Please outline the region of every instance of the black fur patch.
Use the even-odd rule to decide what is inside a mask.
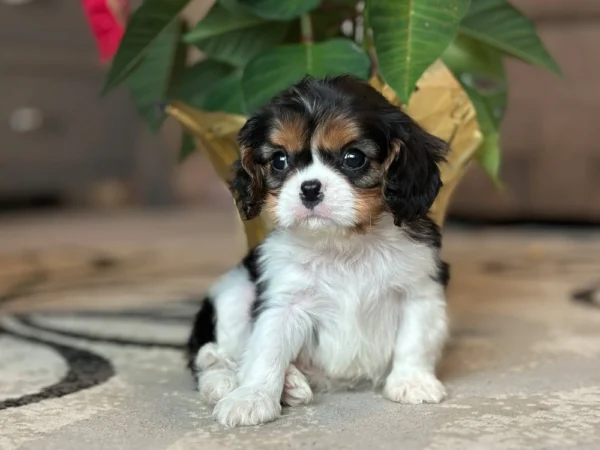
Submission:
[[[191,334],[186,347],[186,352],[189,369],[195,372],[194,361],[196,355],[201,347],[210,342],[214,342],[216,338],[215,333],[216,316],[212,300],[207,296],[203,301],[200,310],[197,314],[194,322]]]
[[[258,261],[259,259],[261,246],[259,245],[251,251],[248,254],[243,260],[242,264],[248,271],[250,279],[255,284],[255,303],[252,305],[251,316],[255,321],[260,311],[264,309],[265,304],[263,295],[265,288],[264,282],[259,282],[260,272]]]
[[[437,254],[437,264],[438,268],[437,273],[432,277],[446,288],[449,283],[450,279],[450,265],[442,260],[441,261],[440,254],[442,243],[442,237],[440,229],[430,218],[423,218],[405,224],[403,228],[409,237],[416,242],[422,243],[435,249]]]
[[[389,209],[393,214],[397,225],[407,221],[412,221],[426,215],[433,203],[442,185],[438,163],[444,160],[444,156],[447,150],[445,142],[426,132],[407,116],[403,114],[396,113],[397,117],[393,126],[398,136],[397,141],[400,146],[396,156],[391,162],[384,180],[384,199]]]
[[[259,277],[258,258],[259,257],[260,245],[250,251],[244,258],[241,263],[243,267],[245,267],[248,272],[251,281],[255,284]]]
[[[435,279],[446,288],[448,285],[450,281],[450,265],[444,261],[440,259],[438,261],[438,265],[439,265],[437,277]]]
[[[423,218],[406,223],[403,228],[409,237],[416,242],[422,243],[437,249],[441,249],[442,238],[440,228],[430,218]]]
[[[189,339],[186,347],[186,351],[188,366],[190,370],[194,371],[194,360],[201,347],[208,343],[215,342],[216,338],[215,324],[218,319],[216,313],[213,303],[213,299],[206,297],[203,302],[199,312],[197,313]],[[252,309],[252,317],[255,319],[262,304],[261,300],[262,284],[258,283],[259,273],[258,261],[260,246],[259,246],[249,252],[240,263],[247,271],[250,280],[255,284],[256,292],[256,300]]]

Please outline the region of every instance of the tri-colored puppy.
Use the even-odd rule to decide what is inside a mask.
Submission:
[[[413,120],[366,83],[348,76],[322,79],[307,78],[274,98],[252,116],[238,134],[242,157],[235,166],[231,187],[245,216],[250,219],[266,209],[274,225],[274,231],[235,268],[213,285],[197,316],[189,344],[190,366],[196,375],[202,397],[215,406],[214,417],[225,426],[253,425],[278,418],[282,403],[290,406],[311,402],[314,389],[351,385],[366,381],[383,386],[383,394],[392,401],[404,403],[438,403],[445,397],[445,389],[435,376],[435,367],[447,336],[447,320],[444,290],[449,278],[447,265],[440,259],[441,236],[438,227],[426,216],[441,186],[438,163],[444,159],[446,143],[422,130]]]

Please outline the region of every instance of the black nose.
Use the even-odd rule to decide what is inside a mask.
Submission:
[[[321,190],[322,186],[320,181],[315,179],[316,180],[309,180],[302,183],[300,187],[301,192],[300,196],[302,201],[305,206],[309,207],[313,207],[321,201],[323,197]]]

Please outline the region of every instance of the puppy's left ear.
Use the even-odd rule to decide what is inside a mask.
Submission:
[[[397,225],[417,219],[426,215],[431,207],[442,185],[438,163],[444,161],[448,148],[447,144],[442,140],[428,133],[403,112],[399,111],[393,125],[394,129],[390,134],[392,138],[390,145],[389,154],[384,166],[383,185],[383,196],[387,207],[394,216]]]

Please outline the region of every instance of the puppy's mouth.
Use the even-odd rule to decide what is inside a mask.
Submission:
[[[325,204],[320,204],[313,208],[307,208],[303,206],[298,207],[294,212],[294,218],[295,226],[299,228],[304,228],[309,230],[338,229],[343,229],[347,228],[347,225],[341,222],[338,217],[336,217],[335,211]]]
[[[308,206],[304,205],[298,206],[294,212],[295,219],[298,221],[305,221],[313,219],[328,220],[332,220],[331,215],[332,216],[330,208],[322,203],[315,206]]]

